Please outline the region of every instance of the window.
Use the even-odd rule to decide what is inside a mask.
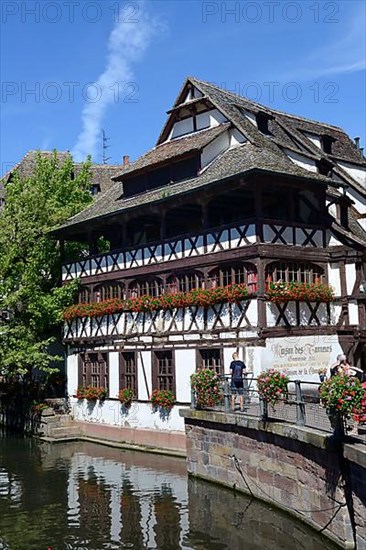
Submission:
[[[175,275],[170,276],[167,281],[166,289],[167,293],[173,294],[179,292],[188,292],[192,290],[202,288],[203,286],[203,277],[200,273],[194,273]]]
[[[258,130],[262,133],[266,135],[273,135],[271,131],[269,129],[269,124],[268,126],[269,120],[273,119],[272,118],[269,114],[262,112],[258,112],[256,115],[256,119]]]
[[[100,387],[108,389],[108,353],[90,352],[79,355],[79,386],[87,386]]]
[[[119,358],[119,369],[120,389],[127,388],[133,390],[133,391],[136,398],[138,394],[137,375],[137,367],[136,352],[121,352]]]
[[[89,303],[91,298],[91,293],[89,288],[85,287],[81,287],[79,291],[78,298],[78,303]]]
[[[332,137],[327,135],[323,135],[321,139],[323,151],[328,154],[332,154],[332,148],[333,144],[336,140]]]
[[[247,263],[239,265],[223,267],[210,272],[208,278],[208,288],[214,288],[218,286],[227,286],[233,284],[246,284],[250,292],[257,292],[257,270],[254,264]]]
[[[175,368],[173,352],[174,351],[168,350],[153,352],[153,378],[152,383],[153,385],[153,389],[162,390],[171,390],[175,394]]]
[[[324,282],[324,271],[318,266],[309,263],[291,262],[290,263],[284,262],[275,262],[267,266],[265,274],[267,284],[270,282],[300,282],[309,283]]]
[[[161,295],[163,291],[163,286],[161,280],[157,279],[152,279],[150,280],[136,280],[129,284],[128,291],[128,297],[131,298],[147,295],[156,297]]]
[[[123,285],[119,283],[112,283],[107,285],[102,285],[98,287],[94,291],[94,296],[96,301],[103,301],[116,298],[123,298]]]
[[[217,374],[222,375],[224,374],[224,364],[222,354],[222,349],[197,349],[196,366],[197,370],[208,368],[213,369]]]

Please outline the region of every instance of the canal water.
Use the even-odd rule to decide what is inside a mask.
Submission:
[[[174,550],[335,550],[335,546],[299,522],[262,503],[212,484],[187,477],[184,460],[139,452],[122,450],[85,442],[52,445],[22,438],[0,436],[0,550],[95,550],[99,549]]]

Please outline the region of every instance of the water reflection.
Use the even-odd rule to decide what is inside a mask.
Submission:
[[[208,483],[187,478],[184,460],[120,450],[87,443],[51,445],[23,439],[5,438],[0,440],[0,550],[72,550],[122,549],[147,550],[237,550],[263,550],[281,548],[285,550],[331,550],[335,547],[301,524],[263,504]]]

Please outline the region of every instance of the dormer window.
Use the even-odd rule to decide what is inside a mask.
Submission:
[[[332,177],[333,166],[334,165],[325,159],[323,158],[316,162],[316,163],[318,171],[319,174],[328,177]]]
[[[323,135],[321,139],[322,148],[324,152],[328,154],[332,154],[332,147],[335,140],[333,137],[327,135]]]
[[[94,197],[95,196],[99,193],[101,192],[101,188],[99,184],[92,184],[91,189],[91,193]]]
[[[262,133],[266,135],[273,135],[269,128],[269,121],[272,117],[266,113],[262,112],[258,112],[256,115],[256,119],[258,130]]]

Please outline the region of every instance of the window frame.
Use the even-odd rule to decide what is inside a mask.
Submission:
[[[164,390],[170,390],[176,397],[176,369],[175,354],[173,349],[165,349],[161,350],[152,350],[152,389],[161,391]],[[159,355],[162,356],[170,353],[171,357],[171,363],[172,373],[160,373]],[[172,380],[171,383],[161,385],[161,378],[168,378],[170,376]]]
[[[119,390],[126,388],[128,389],[132,389],[134,393],[134,397],[138,399],[138,370],[137,351],[121,351],[119,354]],[[128,364],[128,359],[125,355],[129,355],[133,356],[133,364],[132,368],[135,372],[129,373],[126,370],[132,366]],[[126,381],[131,379],[131,378],[135,381],[132,383]]]
[[[78,358],[78,387],[85,387],[90,386],[97,387],[101,387],[109,391],[109,356],[108,352],[88,351],[89,352],[79,353]],[[99,363],[100,373],[93,373],[93,366]],[[97,356],[97,361],[85,361],[86,357],[92,359],[92,356]],[[100,383],[98,385],[94,383],[93,377],[99,378]],[[87,365],[91,365],[88,369]]]
[[[215,371],[220,376],[225,374],[224,357],[223,352],[223,348],[217,348],[211,347],[213,348],[196,348],[196,372],[197,372],[205,368],[209,368]],[[206,354],[213,353],[218,357],[219,361],[219,368],[214,363],[213,365],[205,364],[205,360],[204,355]]]

